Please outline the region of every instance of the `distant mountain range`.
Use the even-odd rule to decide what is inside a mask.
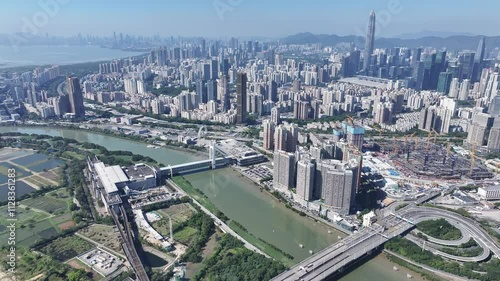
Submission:
[[[453,32],[441,31],[437,31],[421,30],[423,31],[412,33],[407,33],[394,36],[394,38],[405,39],[417,39],[427,37],[441,37],[446,38],[444,37],[459,36],[475,36],[478,34],[474,34],[465,32]]]
[[[463,50],[465,49],[476,50],[478,46],[479,40],[484,36],[476,35],[456,35],[447,37],[429,36],[416,39],[408,38],[377,38],[375,41],[375,47],[378,48],[405,47],[413,48],[418,47],[433,47],[439,49],[445,48],[449,50]],[[342,43],[355,43],[358,47],[363,48],[365,40],[365,37],[351,35],[347,36],[343,36],[322,34],[314,34],[306,32],[293,35],[282,38],[281,42],[285,44],[310,44],[319,43],[325,45],[336,45]],[[486,36],[486,47],[490,50],[496,47],[500,47],[500,36]]]

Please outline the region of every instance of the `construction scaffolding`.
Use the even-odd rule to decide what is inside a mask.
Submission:
[[[430,133],[427,138],[418,138],[408,139],[406,136],[399,139],[390,139],[382,140],[377,143],[381,153],[391,156],[391,159],[403,173],[418,176],[423,176],[431,178],[450,179],[458,179],[465,177],[475,180],[491,178],[494,176],[481,162],[477,160],[477,156],[472,155],[470,159],[452,152],[451,147],[449,143],[440,144],[435,142],[431,141],[432,136]]]

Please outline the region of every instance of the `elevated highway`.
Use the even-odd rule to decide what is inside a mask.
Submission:
[[[449,211],[434,208],[422,207],[417,207],[412,203],[391,216],[387,216],[381,220],[373,228],[365,228],[306,259],[285,272],[272,279],[274,281],[294,280],[298,281],[323,280],[342,270],[351,263],[374,250],[392,238],[403,234],[414,227],[414,223],[424,218],[444,218],[455,223],[466,233],[473,237],[484,250],[479,257],[463,258],[469,261],[482,261],[490,255],[489,251],[493,252],[497,257],[500,257],[500,248],[494,239],[489,236],[476,222],[460,215]],[[431,198],[436,195],[431,195],[425,197]]]
[[[478,223],[471,219],[450,211],[427,207],[413,207],[403,211],[400,215],[410,220],[416,221],[426,217],[431,217],[444,218],[450,221],[454,221],[456,226],[462,231],[467,232],[483,249],[491,251],[494,255],[500,258],[500,247],[494,238],[491,237]]]

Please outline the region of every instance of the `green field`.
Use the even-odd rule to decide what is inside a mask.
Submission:
[[[72,159],[74,158],[79,160],[83,160],[85,159],[85,155],[76,153],[77,152],[69,151],[64,151],[62,155],[63,158]]]
[[[50,220],[47,219],[36,223],[25,225],[17,225],[16,232],[16,241],[17,245],[28,246],[28,247],[39,240],[43,239],[47,239],[56,235],[59,233],[57,229]],[[7,239],[10,233],[4,232],[0,237],[0,246],[7,244]]]
[[[190,244],[196,237],[198,231],[195,229],[191,227],[188,226],[179,231],[174,233],[174,240],[179,242],[185,245],[190,245]]]
[[[25,208],[21,207],[17,206],[19,207],[16,207],[16,214],[17,224],[20,225],[26,224],[31,222],[32,223],[41,221],[49,217],[49,214],[32,210],[26,210]],[[7,211],[7,206],[2,206],[4,207],[0,207],[0,225],[4,225],[8,224],[7,219],[9,219],[9,217]],[[0,233],[2,233],[2,230],[0,230]]]
[[[49,194],[46,194],[43,196],[28,199],[21,202],[21,204],[27,206],[44,211],[51,214],[56,213],[62,213],[68,211],[69,199],[61,199],[53,196]]]
[[[36,198],[30,198],[19,202],[19,206],[16,207],[16,239],[18,244],[28,246],[42,239],[46,239],[58,234],[61,230],[59,229],[58,225],[72,220],[72,215],[67,205],[71,203],[71,199],[65,189],[60,189]],[[0,208],[0,246],[6,245],[9,234],[5,226],[9,224],[8,218],[7,205]]]
[[[161,209],[154,212],[162,217],[162,219],[158,221],[152,223],[153,228],[163,235],[168,237],[170,234],[169,219],[169,215],[172,219],[173,229],[176,229],[178,225],[188,220],[192,217],[196,210],[192,208],[190,204],[184,203],[185,204],[174,205],[167,208]]]
[[[38,249],[39,251],[52,257],[53,258],[63,262],[86,252],[94,248],[93,244],[83,239],[73,235],[68,235],[70,236],[61,237],[54,240]]]

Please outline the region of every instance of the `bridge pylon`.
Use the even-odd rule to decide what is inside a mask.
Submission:
[[[216,169],[216,143],[215,141],[211,141],[210,143],[209,150],[209,158],[211,161],[211,167],[212,169]]]

